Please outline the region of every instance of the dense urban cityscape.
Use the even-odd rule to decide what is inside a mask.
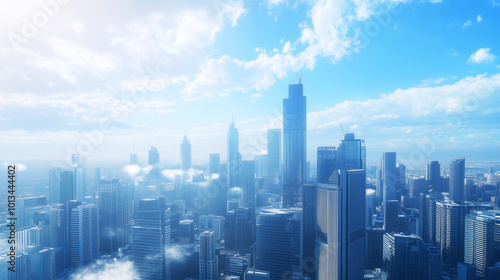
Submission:
[[[198,0],[180,1],[86,0],[24,0],[0,2],[0,274],[0,280],[479,280],[500,280],[500,0]]]
[[[15,220],[15,271],[11,271],[9,252],[2,252],[0,279],[86,279],[74,276],[87,267],[99,271],[98,264],[132,263],[132,275],[121,275],[118,269],[109,276],[113,279],[223,279],[227,280],[329,279],[500,279],[500,177],[492,165],[484,173],[467,171],[464,158],[451,160],[450,164],[432,161],[427,164],[424,177],[408,174],[405,165],[397,161],[396,152],[383,152],[380,166],[367,167],[365,142],[353,133],[345,133],[338,146],[317,146],[317,165],[313,169],[306,156],[306,97],[303,93],[303,83],[289,85],[288,97],[283,100],[283,128],[267,130],[267,153],[255,156],[254,160],[243,160],[239,151],[239,132],[234,122],[230,122],[227,134],[227,159],[221,159],[220,154],[210,154],[209,165],[203,171],[193,170],[191,143],[186,134],[180,145],[180,169],[176,172],[161,169],[160,150],[152,146],[146,159],[139,159],[137,153],[130,154],[129,164],[122,168],[130,178],[107,178],[102,167],[87,171],[84,158],[77,154],[71,155],[71,168],[47,168],[48,188],[43,195],[16,194],[15,213],[3,211],[2,239],[6,242],[11,234],[5,221]],[[2,209],[7,210],[7,200],[3,200]]]

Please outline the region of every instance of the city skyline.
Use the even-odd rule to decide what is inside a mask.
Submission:
[[[0,279],[45,280],[362,280],[500,280],[500,74],[500,0],[211,0],[139,2],[114,0],[106,1],[29,0],[0,3],[0,82],[0,164],[3,168],[4,195],[0,197]]]
[[[8,64],[0,70],[3,83],[0,117],[1,144],[10,146],[1,153],[4,160],[25,159],[49,159],[54,155],[66,156],[66,146],[73,148],[89,133],[99,129],[99,121],[122,116],[111,133],[105,133],[102,142],[95,146],[88,160],[120,159],[122,154],[134,150],[143,151],[154,145],[169,156],[164,158],[165,162],[176,163],[180,156],[178,146],[185,130],[193,147],[193,164],[208,163],[208,153],[219,153],[226,159],[225,149],[216,145],[224,139],[232,110],[242,140],[246,141],[248,149],[241,153],[245,161],[266,149],[264,142],[255,136],[271,128],[281,128],[282,109],[279,101],[286,96],[284,89],[287,85],[297,83],[296,74],[301,74],[308,100],[308,158],[315,163],[315,146],[330,146],[343,136],[339,125],[363,138],[369,147],[367,158],[376,160],[386,146],[406,157],[424,140],[438,130],[446,133],[431,155],[425,154],[425,161],[465,157],[471,160],[493,160],[484,143],[498,147],[499,129],[483,125],[494,124],[498,116],[500,78],[498,67],[498,18],[495,14],[499,8],[494,1],[459,2],[433,1],[411,1],[395,5],[399,1],[375,2],[370,5],[340,1],[340,5],[330,5],[328,1],[309,2],[269,1],[260,4],[236,1],[192,4],[176,4],[168,3],[137,7],[137,14],[122,6],[117,14],[130,15],[130,22],[112,14],[106,14],[110,21],[93,22],[86,15],[90,10],[79,5],[62,5],[55,16],[27,42],[14,49],[9,38],[15,34],[22,36],[23,16],[29,19],[42,8],[36,5],[10,5],[2,29],[5,33],[0,55]],[[160,82],[145,91],[144,99],[134,103],[134,112],[125,116],[119,100],[130,100],[134,89],[155,78]],[[138,39],[132,30],[153,27],[145,34],[152,42]],[[209,22],[201,29],[192,16],[198,12]],[[102,39],[98,45],[82,40],[82,35]],[[169,39],[154,38],[153,32],[175,34]],[[338,16],[338,21],[324,19],[325,12]],[[154,52],[154,46],[163,42],[173,49],[160,48]],[[108,13],[103,6],[91,11],[97,14]],[[274,27],[259,35],[263,23]],[[173,71],[182,59],[186,60],[184,68]],[[437,15],[432,21],[422,20],[428,14]],[[345,26],[347,34],[338,34],[339,26]],[[182,33],[188,25],[195,29],[190,33]],[[19,57],[18,63],[11,64],[11,57]],[[232,69],[225,82],[220,78]],[[166,18],[172,18],[170,24],[162,25]],[[126,45],[125,41],[136,42],[137,46]],[[254,41],[242,36],[246,31]],[[373,25],[373,34],[365,31]],[[214,74],[212,84],[206,79]],[[125,136],[131,143],[121,143]],[[169,17],[172,12],[182,15]],[[183,55],[181,50],[185,52],[196,56]],[[168,51],[180,54],[173,57]]]

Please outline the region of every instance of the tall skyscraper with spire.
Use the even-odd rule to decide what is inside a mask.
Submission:
[[[135,144],[134,146],[133,152],[134,153],[130,154],[130,165],[137,165],[139,164],[138,159],[139,161],[137,154],[135,152]]]
[[[241,156],[239,152],[239,133],[237,128],[235,127],[234,120],[232,119],[227,136],[227,150],[228,148],[227,157],[228,157],[227,162],[227,166],[228,170],[227,175],[227,182],[229,189],[239,185],[239,165],[241,160]]]
[[[289,85],[289,96],[283,100],[283,190],[283,208],[294,206],[300,199],[302,185],[306,179],[306,122],[306,98],[303,94],[303,86],[299,79],[299,84],[293,84]]]
[[[191,167],[191,145],[186,135],[184,135],[184,138],[180,146],[181,164],[181,169],[184,171],[189,170]]]

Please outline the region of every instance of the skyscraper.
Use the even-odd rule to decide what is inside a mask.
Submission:
[[[70,259],[73,267],[79,267],[87,264],[94,260],[98,259],[100,255],[99,224],[98,216],[99,217],[97,205],[91,204],[83,204],[79,201],[68,201],[68,216],[69,220],[68,224],[69,230],[68,234],[69,238]]]
[[[73,177],[73,184],[74,196],[76,200],[83,201],[83,198],[87,195],[86,182],[86,168],[85,168],[83,160],[79,154],[72,154]]]
[[[239,134],[238,130],[235,125],[233,120],[229,126],[229,130],[227,136],[227,150],[228,148],[227,157],[228,155],[227,164],[227,180],[228,188],[234,188],[235,186],[239,186],[239,178],[241,155],[239,152]]]
[[[466,263],[475,265],[476,269],[476,275],[477,279],[486,279],[487,268],[494,265],[495,261],[495,217],[493,216],[485,215],[479,211],[467,215],[465,221],[465,235],[464,262]]]
[[[242,199],[242,205],[251,207],[255,206],[255,176],[254,161],[241,161],[241,174],[240,172],[241,179],[241,184],[243,192]]]
[[[465,159],[464,158],[460,159],[456,159],[450,163],[450,179],[449,188],[450,198],[453,202],[460,203],[463,201],[465,188],[464,189],[465,179]]]
[[[306,98],[303,94],[303,85],[301,83],[289,85],[289,96],[283,100],[283,204],[284,208],[293,207],[300,199],[301,192],[300,190],[302,185],[306,179],[306,115]]]
[[[181,164],[181,170],[185,171],[190,169],[191,167],[191,145],[186,135],[185,134],[182,142],[180,146]]]
[[[336,168],[336,156],[337,152],[335,147],[331,146],[327,147],[317,147],[317,183],[327,184],[329,179],[333,172]]]
[[[340,185],[328,184],[319,184],[317,191],[317,223],[318,269],[317,275],[319,279],[363,279],[365,251],[365,197],[366,177],[365,170],[341,170],[340,175]]]
[[[304,184],[303,189],[303,221],[302,225],[303,229],[303,261],[304,263],[303,268],[303,273],[305,277],[310,277],[311,279],[315,279],[317,264],[317,260],[315,255],[316,241],[316,227],[317,185],[315,184]]]
[[[294,272],[300,272],[302,265],[302,247],[301,230],[302,210],[298,208],[293,208],[289,209],[262,209],[257,217],[256,230],[256,261],[255,268],[270,272],[270,280],[280,280]]]
[[[366,269],[373,270],[376,268],[383,268],[383,261],[382,257],[383,255],[383,237],[386,232],[383,228],[377,228],[375,229],[367,229],[366,234],[366,258],[365,256],[366,266],[365,264]]]
[[[279,182],[280,175],[281,155],[281,129],[268,129],[267,132],[267,175],[272,181]]]
[[[383,189],[382,188],[383,196],[383,202],[390,200],[398,200],[396,192],[396,188],[399,176],[396,167],[396,152],[384,152],[382,159],[382,167]]]
[[[150,166],[152,166],[152,168],[149,174],[150,179],[156,180],[160,178],[159,161],[159,155],[158,151],[156,147],[151,147],[149,154],[148,161]]]
[[[199,265],[199,280],[219,280],[218,271],[218,257],[216,253],[214,232],[210,231],[206,231],[200,234],[200,242]]]
[[[137,165],[139,164],[138,160],[139,162],[137,154],[133,153],[131,154],[130,155],[130,165]]]
[[[49,199],[50,203],[61,203],[65,205],[70,200],[74,200],[76,197],[76,193],[74,188],[73,179],[73,172],[68,170],[62,170],[58,168],[54,168],[49,171]]]
[[[399,201],[395,200],[384,201],[384,224],[385,230],[389,233],[395,232],[399,232],[399,218],[398,218],[400,206]]]
[[[210,154],[209,167],[209,168],[208,174],[210,178],[213,174],[219,174],[220,172],[220,154]]]
[[[339,170],[347,170],[362,169],[366,170],[366,150],[364,140],[360,139],[355,139],[355,135],[352,133],[346,133],[337,150],[337,159],[336,168]]]
[[[423,279],[424,243],[418,236],[414,235],[393,234],[387,233],[384,234],[382,280],[389,280],[412,279]]]
[[[436,202],[436,245],[441,251],[441,257],[444,263],[452,265],[456,265],[457,262],[463,261],[464,243],[464,225],[465,209],[459,204],[451,202]]]
[[[129,235],[131,228],[130,222],[132,213],[132,198],[127,187],[121,183],[117,178],[113,180],[100,180],[98,195],[98,201],[100,217],[100,238],[101,252],[108,254],[116,252],[120,248],[128,245]]]
[[[432,192],[441,192],[443,191],[442,186],[442,180],[440,170],[440,165],[438,161],[432,161],[427,165],[426,172],[426,179],[431,187]]]
[[[132,245],[132,259],[136,270],[142,279],[170,279],[170,258],[167,258],[165,254],[170,245],[170,209],[168,209],[163,196],[155,199],[144,199],[139,201],[135,218],[135,223],[132,230],[133,236]]]

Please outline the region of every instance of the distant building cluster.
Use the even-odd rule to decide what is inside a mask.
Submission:
[[[307,123],[306,98],[301,82],[289,86],[288,97],[283,100],[283,128],[267,130],[267,154],[257,155],[254,160],[243,160],[239,147],[239,132],[233,120],[227,134],[227,160],[216,153],[209,154],[209,166],[195,167],[191,159],[192,153],[191,144],[186,134],[180,145],[180,167],[171,177],[163,173],[159,149],[152,146],[143,165],[135,152],[130,155],[129,165],[139,170],[131,176],[96,168],[93,176],[88,176],[85,160],[77,154],[73,155],[71,168],[48,168],[48,187],[35,194],[26,194],[18,199],[17,222],[17,269],[15,273],[7,271],[6,254],[0,256],[0,279],[71,279],[71,275],[99,261],[114,263],[131,261],[138,279],[257,280],[323,280],[338,279],[429,280],[454,279],[463,280],[500,280],[500,180],[492,167],[485,172],[478,168],[466,169],[465,158],[450,161],[449,168],[442,168],[439,161],[430,161],[424,171],[410,170],[402,163],[398,163],[396,152],[383,152],[379,167],[367,166],[365,141],[346,132],[337,147],[330,143],[317,149],[316,167],[312,169],[306,155]],[[3,239],[8,235],[4,225],[0,231]]]

